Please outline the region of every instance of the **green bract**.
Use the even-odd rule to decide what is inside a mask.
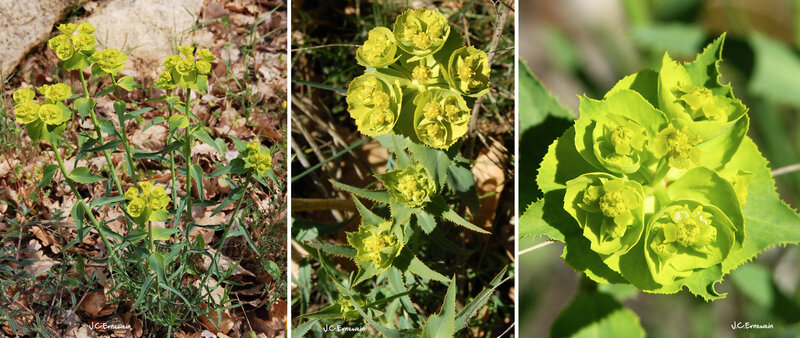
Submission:
[[[638,241],[644,227],[643,190],[639,183],[605,174],[585,174],[567,182],[566,193],[564,200],[564,209],[577,220],[578,224],[583,228],[583,235],[591,242],[591,248],[603,257],[621,255],[629,251]]]
[[[451,55],[448,64],[448,81],[452,87],[461,93],[468,96],[478,97],[488,92],[490,71],[488,57],[486,53],[471,46],[459,48]]]
[[[730,220],[717,208],[713,206],[705,206],[692,200],[672,202],[661,208],[659,212],[652,216],[645,237],[645,255],[648,266],[655,282],[664,285],[670,285],[676,281],[690,276],[693,272],[708,268],[722,262],[729,254],[734,242],[734,229]]]
[[[48,47],[54,51],[61,61],[58,65],[66,70],[75,70],[87,67],[91,62],[90,57],[95,53],[96,41],[95,37],[91,35],[95,32],[94,26],[89,23],[82,23],[77,26],[74,23],[60,24],[57,28],[62,34],[54,37],[48,40]],[[73,35],[77,28],[78,33]]]
[[[40,102],[34,101],[35,97],[34,91],[28,88],[22,88],[18,90],[13,94],[13,98],[16,104],[14,107],[14,116],[16,121],[21,124],[25,124],[29,136],[35,140],[43,138],[47,139],[51,133],[60,134],[64,129],[64,124],[71,119],[72,113],[70,109],[62,102],[71,95],[71,91],[70,87],[61,83],[51,85],[44,85],[37,88],[45,97],[44,102]]]
[[[414,208],[422,206],[431,200],[432,195],[436,193],[436,187],[430,176],[422,165],[418,163],[401,169],[396,169],[386,173],[376,176],[383,182],[392,198],[407,206]]]
[[[645,70],[622,79],[600,100],[580,98],[580,116],[570,128],[550,146],[540,166],[536,181],[545,196],[530,206],[521,219],[521,226],[534,236],[544,235],[565,242],[565,262],[599,283],[630,283],[644,291],[656,293],[676,293],[684,287],[707,299],[722,298],[712,287],[726,274],[764,249],[777,243],[792,241],[770,232],[786,232],[787,223],[795,226],[799,217],[777,198],[766,162],[746,135],[749,122],[745,106],[733,97],[730,86],[719,83],[719,65],[723,38],[713,41],[692,63],[680,64],[665,55],[660,71]]]
[[[247,149],[241,154],[245,161],[245,168],[251,168],[258,177],[264,177],[268,170],[272,168],[272,157],[268,148],[262,146],[260,142],[254,141],[247,144]]]
[[[351,82],[348,89],[347,101],[349,114],[355,121],[359,131],[369,136],[376,136],[389,133],[393,129],[399,118],[402,99],[402,93],[397,83],[392,83],[385,77],[375,73],[369,73],[358,77]]]
[[[393,32],[397,40],[399,47],[406,52],[415,56],[426,56],[434,53],[441,49],[450,34],[450,27],[447,18],[439,12],[425,9],[410,9],[397,17],[393,27]]]
[[[170,90],[176,87],[198,90],[202,92],[206,92],[208,75],[211,70],[211,62],[217,60],[208,49],[197,49],[197,56],[198,60],[196,60],[194,55],[195,49],[191,46],[178,46],[179,54],[171,55],[166,57],[163,62],[165,69],[159,76],[155,86],[161,89]]]
[[[394,63],[399,57],[395,57],[397,50],[397,45],[393,34],[388,28],[382,27],[377,27],[370,31],[368,39],[356,52],[356,58],[359,64],[365,67],[379,68],[387,66]]]
[[[350,83],[347,94],[348,109],[360,132],[373,137],[388,134],[401,135],[415,142],[439,149],[447,149],[458,141],[467,131],[474,99],[488,93],[490,69],[487,54],[473,47],[461,47],[460,37],[450,34],[450,28],[447,18],[439,12],[426,9],[411,9],[396,17],[393,32],[384,27],[377,27],[371,30],[368,38],[356,53],[356,61],[367,68],[366,74],[356,78]]]
[[[102,75],[110,74],[115,76],[119,74],[119,72],[123,70],[125,66],[125,61],[127,60],[128,56],[115,48],[110,48],[93,54],[89,60],[93,63],[92,70],[93,74]]]
[[[171,199],[163,187],[159,185],[155,185],[151,182],[139,182],[141,190],[134,188],[129,188],[124,195],[126,200],[130,201],[127,206],[126,210],[137,224],[143,225],[148,221],[164,221],[170,214],[166,209]]]
[[[467,131],[471,113],[464,100],[458,93],[449,90],[435,88],[417,95],[414,101],[416,108],[414,115],[414,131],[419,140],[431,147],[442,149],[448,148],[461,138]]]
[[[704,139],[712,137],[719,133],[722,129],[728,127],[745,114],[747,109],[740,101],[734,98],[730,89],[725,87],[713,88],[704,87],[702,83],[694,83],[685,66],[678,63],[665,54],[662,61],[662,67],[658,75],[658,104],[664,112],[677,127],[686,128],[692,133],[697,135]]]
[[[360,266],[364,266],[371,265],[379,271],[387,270],[395,258],[399,255],[403,245],[402,237],[398,238],[397,234],[392,232],[392,222],[383,222],[377,225],[363,224],[359,227],[358,232],[353,232],[347,233],[347,239],[349,244],[356,249],[355,261]]]

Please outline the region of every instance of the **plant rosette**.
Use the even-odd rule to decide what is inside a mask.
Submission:
[[[142,225],[149,221],[162,221],[168,218],[170,214],[166,209],[171,199],[163,187],[159,185],[155,185],[151,182],[139,182],[140,189],[134,188],[129,188],[124,195],[125,199],[129,201],[127,205],[127,212],[137,224]]]
[[[351,82],[348,89],[346,99],[350,116],[355,120],[358,130],[365,135],[373,137],[390,133],[397,123],[399,118],[403,94],[397,82],[386,76],[376,73],[368,73],[358,77]]]
[[[71,91],[70,87],[62,83],[58,83],[53,85],[46,85],[37,88],[45,97],[43,102],[34,101],[35,92],[28,88],[22,88],[15,91],[13,95],[13,99],[15,103],[14,110],[15,120],[19,123],[25,125],[29,136],[34,140],[43,139],[49,139],[51,135],[59,135],[64,132],[66,122],[70,120],[72,116],[72,111],[62,102],[71,95]]]
[[[418,208],[422,207],[431,201],[431,197],[436,193],[436,187],[432,179],[422,164],[417,163],[403,168],[399,168],[380,175],[376,175],[383,183],[392,198],[405,205],[412,208]]]

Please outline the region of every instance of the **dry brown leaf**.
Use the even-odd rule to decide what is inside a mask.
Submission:
[[[199,317],[200,324],[209,331],[219,336],[220,333],[225,334],[229,332],[233,328],[234,324],[232,318],[228,312],[228,310],[221,311],[221,317],[219,317],[216,311],[212,311],[207,315]]]
[[[495,194],[481,200],[481,206],[480,211],[474,219],[474,224],[485,229],[490,229],[496,216],[496,210],[500,201],[501,193],[506,182],[505,171],[505,162],[508,158],[501,158],[497,155],[503,153],[499,148],[499,144],[496,142],[492,144],[492,149],[482,148],[475,161],[472,170],[476,180],[475,184],[478,196],[482,196],[494,191]]]
[[[217,263],[220,270],[225,270],[234,264],[233,260],[221,254]],[[238,264],[233,275],[243,275],[252,277],[256,277],[253,273],[239,265]],[[202,255],[202,265],[203,269],[207,271],[210,267],[212,258],[211,258],[206,255]],[[208,251],[211,256],[215,256],[216,250],[208,247]]]
[[[86,295],[80,305],[78,309],[90,318],[95,319],[107,316],[113,313],[116,309],[116,304],[106,304],[106,295],[102,292],[94,292]]]

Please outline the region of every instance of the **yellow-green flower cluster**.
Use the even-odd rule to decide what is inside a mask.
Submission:
[[[412,141],[440,149],[446,149],[467,133],[471,110],[463,97],[476,98],[488,93],[490,70],[487,54],[473,47],[461,47],[460,35],[450,34],[451,28],[446,17],[437,10],[411,9],[398,16],[391,31],[384,27],[377,27],[370,31],[368,38],[355,54],[359,64],[368,68],[365,74],[354,79],[349,86],[347,94],[348,110],[361,133],[374,137],[386,134],[394,134],[409,137]],[[401,123],[397,121],[413,121],[413,123]]]
[[[163,62],[165,69],[160,75],[156,83],[156,87],[161,89],[170,90],[176,87],[192,89],[197,89],[206,85],[207,77],[211,70],[211,62],[217,60],[208,49],[197,49],[197,60],[195,60],[195,49],[191,46],[178,46],[179,54],[171,55],[165,58]]]
[[[95,52],[89,59],[94,64],[92,68],[93,73],[100,75],[110,74],[116,76],[124,69],[126,61],[128,57],[125,53],[121,52],[115,48],[110,48],[99,52]]]
[[[37,88],[45,97],[43,104],[34,100],[35,96],[34,91],[28,88],[22,88],[18,90],[12,95],[15,102],[14,113],[16,121],[22,124],[33,124],[39,121],[47,125],[59,125],[69,120],[71,113],[67,107],[61,102],[71,96],[71,88],[65,84],[61,83],[51,85],[44,85]]]
[[[48,43],[49,48],[55,51],[58,58],[65,61],[71,59],[77,52],[82,52],[86,55],[90,55],[95,51],[96,41],[92,35],[95,31],[95,27],[91,24],[86,22],[76,26],[74,23],[61,24],[57,28],[62,34],[50,39]],[[77,30],[78,33],[74,35],[72,34]]]
[[[382,27],[377,27],[370,31],[368,39],[357,51],[356,56],[358,63],[366,67],[376,67],[374,68],[384,67],[395,62],[398,58],[395,58],[397,47],[394,36],[388,28]]]
[[[394,23],[394,34],[397,38],[399,47],[408,53],[417,56],[424,56],[432,54],[442,48],[450,33],[450,27],[446,17],[438,11],[433,11],[425,9],[410,9],[400,15]]]
[[[359,228],[359,232],[351,232],[347,234],[348,243],[355,248],[357,252],[355,257],[357,262],[364,263],[372,263],[377,269],[387,269],[392,263],[394,258],[398,256],[403,245],[402,241],[391,231],[392,222],[384,222],[378,225],[372,225],[362,224]]]
[[[160,221],[166,219],[167,214],[166,209],[171,199],[163,187],[159,185],[155,185],[151,182],[140,182],[139,187],[142,189],[129,188],[124,195],[125,199],[129,201],[126,210],[137,222],[141,224],[145,221]]]
[[[399,168],[376,176],[383,182],[392,198],[412,208],[420,207],[429,202],[431,198],[436,192],[436,186],[422,164],[418,163],[403,168]]]
[[[272,157],[268,148],[264,147],[258,141],[254,141],[247,144],[247,148],[243,156],[245,159],[245,168],[252,168],[257,176],[264,176],[268,170],[272,168]]]

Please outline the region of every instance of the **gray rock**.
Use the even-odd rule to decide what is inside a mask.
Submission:
[[[161,70],[161,59],[173,53],[172,47],[183,44],[189,44],[189,29],[193,26],[203,7],[203,0],[173,0],[169,1],[157,0],[112,0],[92,14],[86,21],[92,23],[97,29],[94,35],[98,42],[98,49],[109,48],[116,48],[127,53],[129,57],[126,66],[127,73],[137,78],[144,77],[155,79]]]
[[[63,0],[29,0],[25,1],[13,0],[0,0],[0,73],[6,78],[29,51],[45,39],[52,30],[55,23],[62,18],[71,1]]]

